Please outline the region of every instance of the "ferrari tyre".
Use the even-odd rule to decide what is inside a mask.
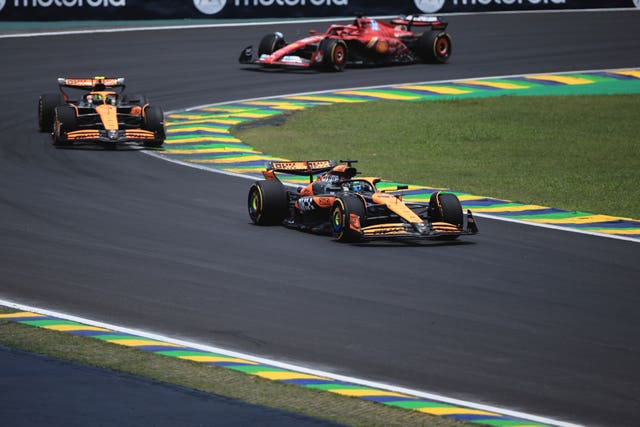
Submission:
[[[53,140],[54,145],[58,145],[60,146],[70,144],[66,137],[66,133],[77,130],[77,117],[75,108],[65,105],[56,107],[54,111]]]
[[[257,225],[277,225],[282,223],[288,212],[288,198],[286,190],[283,184],[279,181],[265,180],[257,181],[251,186],[248,196],[248,213],[253,223]]]
[[[320,44],[318,48],[322,54],[322,64],[326,70],[339,72],[344,70],[348,56],[348,49],[346,44],[343,40],[337,39],[325,38]]]
[[[151,141],[145,141],[144,145],[148,147],[158,147],[162,146],[166,137],[166,133],[164,123],[164,115],[162,109],[157,106],[149,106],[144,109],[143,129],[154,132],[156,138]]]
[[[451,224],[461,229],[463,228],[463,211],[459,200],[456,195],[449,193],[436,192],[431,195],[429,204],[430,218],[432,222],[443,222]]]
[[[446,32],[430,31],[425,31],[420,37],[418,41],[417,52],[418,55],[423,62],[434,63],[447,63],[452,53],[452,40],[450,35]]]
[[[261,56],[265,54],[270,55],[274,52],[280,49],[286,45],[283,34],[281,33],[271,33],[264,36],[261,41],[259,45],[258,51],[258,55]]]
[[[44,94],[39,97],[38,108],[38,120],[39,130],[42,132],[52,132],[54,124],[55,107],[66,105],[64,98],[61,93],[47,93],[49,94]]]
[[[363,200],[358,196],[351,194],[348,194],[337,197],[332,207],[330,215],[331,226],[333,235],[338,242],[353,243],[359,242],[362,238],[361,228],[364,224],[366,211]]]

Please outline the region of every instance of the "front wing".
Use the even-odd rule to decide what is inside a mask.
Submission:
[[[387,223],[365,226],[360,229],[361,236],[363,240],[402,239],[426,239],[441,240],[452,239],[462,235],[472,235],[478,233],[478,228],[476,223],[470,210],[467,210],[465,225],[461,229],[454,225],[444,222],[438,222],[419,224],[416,225],[403,222]]]
[[[68,132],[64,135],[64,140],[72,142],[75,141],[88,141],[95,141],[109,143],[142,142],[154,141],[158,140],[154,132],[140,129],[118,130],[111,130],[87,129]]]

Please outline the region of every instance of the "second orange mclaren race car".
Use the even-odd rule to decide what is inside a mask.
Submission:
[[[357,170],[353,166],[354,160],[346,160],[339,163],[333,160],[295,161],[268,162],[263,173],[265,180],[256,181],[248,191],[248,210],[251,220],[258,225],[281,225],[301,230],[331,234],[340,242],[356,242],[380,239],[419,239],[452,240],[462,235],[476,234],[478,229],[471,211],[464,212],[457,196],[451,193],[437,192],[431,194],[428,204],[404,201],[402,192],[407,186],[398,186],[390,190],[381,190],[376,187],[382,182],[380,178],[356,178]],[[275,173],[283,173],[301,176],[309,176],[309,184],[296,190],[287,189]]]
[[[106,78],[101,76],[92,78],[58,78],[59,93],[42,94],[38,103],[38,120],[40,131],[52,133],[54,145],[63,146],[79,142],[100,142],[113,149],[116,144],[129,143],[141,143],[147,147],[159,147],[163,145],[166,135],[162,108],[148,104],[146,96],[124,94],[125,85],[124,78]],[[80,90],[81,94],[76,98],[65,92],[65,88]]]

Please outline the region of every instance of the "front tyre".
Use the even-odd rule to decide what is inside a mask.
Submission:
[[[447,63],[452,53],[452,40],[450,35],[446,32],[430,31],[425,31],[418,40],[417,53],[421,60],[428,63]]]
[[[262,39],[259,45],[258,52],[259,56],[265,55],[270,55],[274,52],[280,49],[286,45],[283,34],[282,33],[276,32],[277,33],[266,34]]]
[[[65,105],[64,106],[55,107],[54,113],[53,136],[53,144],[59,146],[70,145],[66,135],[69,132],[77,130],[77,117],[75,108]]]
[[[325,38],[320,44],[318,48],[322,55],[322,64],[325,69],[338,72],[343,71],[346,65],[348,54],[347,44],[343,40],[337,39]]]
[[[436,192],[431,195],[429,205],[430,220],[433,222],[443,222],[451,224],[460,229],[463,229],[463,211],[459,200],[456,195],[449,193]]]
[[[153,132],[155,136],[154,140],[147,141],[143,142],[146,147],[161,147],[163,144],[166,137],[166,132],[164,124],[164,115],[162,109],[156,106],[148,106],[144,111],[143,129]]]
[[[350,194],[345,194],[337,197],[331,209],[330,218],[333,235],[338,242],[353,243],[359,242],[362,238],[362,233],[361,229],[364,224],[366,211],[364,203],[360,197]]]
[[[54,124],[55,108],[66,104],[64,98],[61,93],[47,93],[49,94],[44,94],[39,97],[38,108],[38,120],[39,130],[42,132],[52,132]]]
[[[279,181],[265,180],[260,181],[256,181],[250,188],[248,196],[248,213],[253,223],[257,225],[277,225],[282,223],[288,212],[288,199],[287,192],[283,184]]]

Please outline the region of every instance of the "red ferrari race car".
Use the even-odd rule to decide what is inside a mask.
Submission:
[[[293,161],[268,162],[263,173],[265,180],[256,181],[248,191],[248,210],[251,220],[258,225],[280,225],[301,230],[333,235],[339,242],[355,242],[386,239],[417,239],[450,240],[457,239],[460,235],[477,234],[478,228],[470,210],[464,213],[457,197],[453,193],[436,192],[431,195],[428,203],[423,203],[403,201],[402,190],[407,190],[406,186],[397,186],[392,190],[381,190],[376,187],[382,181],[378,178],[355,178],[357,171],[353,166],[354,160],[346,160],[339,163],[333,160]],[[296,190],[286,188],[275,173],[284,173],[309,177],[309,184]]]
[[[58,78],[59,92],[40,95],[38,105],[38,120],[40,132],[52,132],[54,146],[70,145],[76,142],[101,142],[112,148],[119,143],[141,143],[148,147],[160,147],[164,142],[166,135],[163,110],[159,107],[150,105],[145,95],[124,94],[125,87],[124,78],[107,78],[99,76],[92,78]],[[69,88],[80,92],[77,98],[72,98],[63,88]]]
[[[243,64],[256,64],[268,67],[317,68],[341,72],[347,64],[360,65],[377,65],[424,62],[445,63],[449,60],[452,50],[452,38],[445,30],[448,24],[437,17],[420,15],[410,15],[397,18],[388,22],[366,17],[357,17],[353,23],[348,25],[331,25],[323,35],[311,29],[309,37],[290,43],[286,42],[283,34],[279,32],[268,34],[260,41],[256,59],[252,45],[241,51],[239,62]]]

